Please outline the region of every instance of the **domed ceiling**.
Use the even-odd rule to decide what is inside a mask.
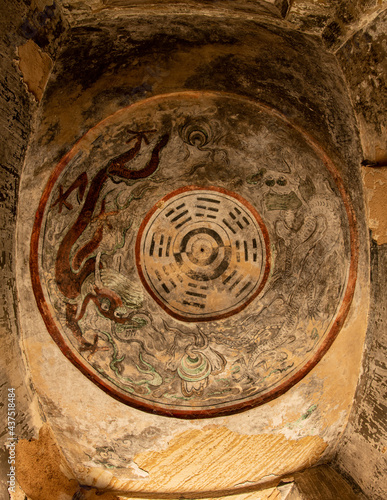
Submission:
[[[140,409],[173,417],[196,418],[224,415],[260,405],[284,393],[310,371],[327,351],[343,324],[353,296],[357,263],[357,234],[353,212],[341,180],[332,162],[309,136],[270,108],[233,95],[201,92],[182,92],[147,99],[117,112],[87,132],[53,170],[39,203],[31,244],[31,266],[34,293],[48,330],[65,355],[90,379],[116,399]]]

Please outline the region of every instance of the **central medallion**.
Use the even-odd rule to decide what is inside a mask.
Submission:
[[[156,204],[145,217],[138,233],[136,247],[136,260],[139,274],[145,287],[152,297],[172,316],[183,321],[208,321],[228,317],[242,310],[257,296],[262,289],[268,277],[270,265],[270,257],[268,233],[258,213],[253,206],[237,194],[215,187],[200,188],[189,186],[170,193]]]

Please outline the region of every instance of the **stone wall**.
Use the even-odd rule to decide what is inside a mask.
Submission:
[[[321,2],[317,2],[313,0],[293,0],[288,16],[289,21],[297,28],[309,33],[314,33],[320,35],[324,43],[330,50],[335,51],[358,31],[369,23],[381,12],[385,9],[385,0],[326,0]]]
[[[387,296],[386,280],[387,266],[387,228],[386,203],[387,167],[375,167],[363,167],[363,175],[367,205],[369,226],[374,240],[371,247],[371,302],[362,373],[356,394],[350,420],[339,447],[336,463],[339,468],[354,479],[371,499],[384,499],[387,490],[386,469],[387,434],[386,419],[386,358],[387,340],[386,336]],[[387,140],[386,136],[387,124],[387,11],[383,12],[373,21],[354,35],[340,50],[337,55],[347,80],[353,103],[357,116],[366,163],[385,164],[387,157]]]
[[[34,105],[25,91],[21,76],[15,65],[16,48],[21,38],[17,31],[27,11],[27,7],[21,2],[17,5],[12,2],[3,2],[1,10],[2,23],[6,23],[8,27],[2,32],[1,45],[1,57],[0,132],[2,139],[0,147],[1,160],[0,171],[1,186],[0,191],[1,249],[0,282],[2,303],[0,315],[2,350],[2,371],[1,394],[2,407],[1,422],[2,428],[1,467],[2,473],[0,498],[4,499],[8,498],[6,476],[12,464],[8,464],[8,452],[5,448],[6,439],[10,437],[7,427],[7,414],[8,388],[15,388],[16,393],[17,421],[16,434],[25,438],[30,437],[33,433],[30,411],[31,396],[26,385],[26,373],[19,345],[17,298],[15,282],[15,263],[14,244],[19,181],[31,127],[31,121]]]
[[[368,496],[370,499],[384,500],[387,486],[386,472],[387,462],[386,387],[386,380],[387,328],[386,324],[387,310],[387,290],[386,284],[387,262],[387,245],[378,246],[374,241],[371,248],[371,274],[372,292],[369,321],[365,347],[365,353],[363,363],[363,372],[358,386],[350,419],[339,447],[336,464],[341,471],[353,478]]]
[[[360,30],[336,53],[347,81],[354,108],[357,115],[365,159],[378,162],[387,161],[387,139],[386,135],[387,125],[386,111],[387,107],[387,91],[386,76],[387,72],[386,51],[387,9],[369,24]]]
[[[18,301],[15,282],[16,265],[14,248],[19,182],[37,103],[33,94],[29,94],[22,74],[18,67],[18,47],[33,47],[32,52],[21,55],[27,72],[31,74],[42,73],[40,85],[44,87],[44,80],[48,75],[46,69],[42,72],[38,62],[33,59],[33,53],[41,53],[41,48],[54,56],[59,35],[63,30],[60,18],[54,5],[28,6],[28,2],[4,0],[1,5],[1,21],[0,60],[1,70],[0,93],[0,217],[1,224],[0,281],[1,297],[0,316],[1,360],[1,427],[1,468],[0,499],[8,498],[6,483],[9,470],[8,455],[5,444],[10,436],[7,426],[7,406],[8,388],[14,388],[16,396],[16,435],[20,438],[30,438],[34,435],[35,424],[39,424],[39,412],[34,399],[19,343],[20,339],[18,325]]]

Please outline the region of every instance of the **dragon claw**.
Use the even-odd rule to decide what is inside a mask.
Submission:
[[[98,351],[105,351],[109,350],[109,346],[98,346],[99,337],[97,334],[94,336],[94,340],[93,343],[87,342],[84,343],[80,349],[81,352],[85,352],[90,351],[89,355],[86,357],[89,359]]]
[[[68,210],[72,210],[73,209],[73,205],[67,201],[67,197],[65,193],[63,192],[63,188],[60,184],[59,189],[59,193],[58,197],[55,202],[51,205],[51,208],[56,207],[54,206],[58,205],[58,212],[61,213],[62,211],[63,206],[65,206]]]
[[[134,131],[129,129],[127,132],[133,135],[132,136],[132,137],[127,140],[125,144],[128,144],[134,140],[136,139],[141,140],[139,141],[144,140],[145,144],[149,146],[149,141],[147,137],[147,134],[155,133],[157,129],[153,129],[142,131]]]

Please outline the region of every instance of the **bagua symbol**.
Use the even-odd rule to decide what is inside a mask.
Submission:
[[[80,343],[82,351],[90,351],[90,355],[103,348],[98,347],[98,335],[95,336],[93,344],[84,339],[79,323],[89,301],[93,301],[101,314],[108,319],[116,323],[126,324],[130,323],[135,312],[125,316],[118,315],[118,310],[123,304],[122,299],[116,292],[105,287],[96,281],[93,293],[88,294],[84,299],[80,309],[74,300],[80,297],[82,285],[87,277],[93,274],[97,275],[102,267],[97,256],[91,256],[97,249],[103,238],[103,226],[98,227],[90,240],[85,244],[72,257],[72,249],[95,216],[94,212],[104,185],[110,179],[117,183],[116,179],[136,181],[150,177],[158,168],[160,160],[160,153],[169,141],[169,134],[162,135],[152,150],[151,157],[143,169],[137,170],[130,169],[125,165],[131,161],[139,154],[143,142],[149,144],[148,135],[157,132],[153,130],[137,132],[129,130],[133,136],[127,142],[136,141],[133,147],[124,153],[110,160],[94,177],[90,183],[83,206],[75,222],[67,232],[60,244],[56,258],[55,269],[55,279],[59,289],[65,297],[71,301],[66,304],[66,324]],[[59,214],[64,206],[71,211],[72,205],[67,202],[67,198],[76,189],[82,203],[88,186],[87,172],[83,172],[66,191],[60,185],[58,197],[51,207],[58,206]],[[99,217],[105,213],[105,200],[102,200]]]

